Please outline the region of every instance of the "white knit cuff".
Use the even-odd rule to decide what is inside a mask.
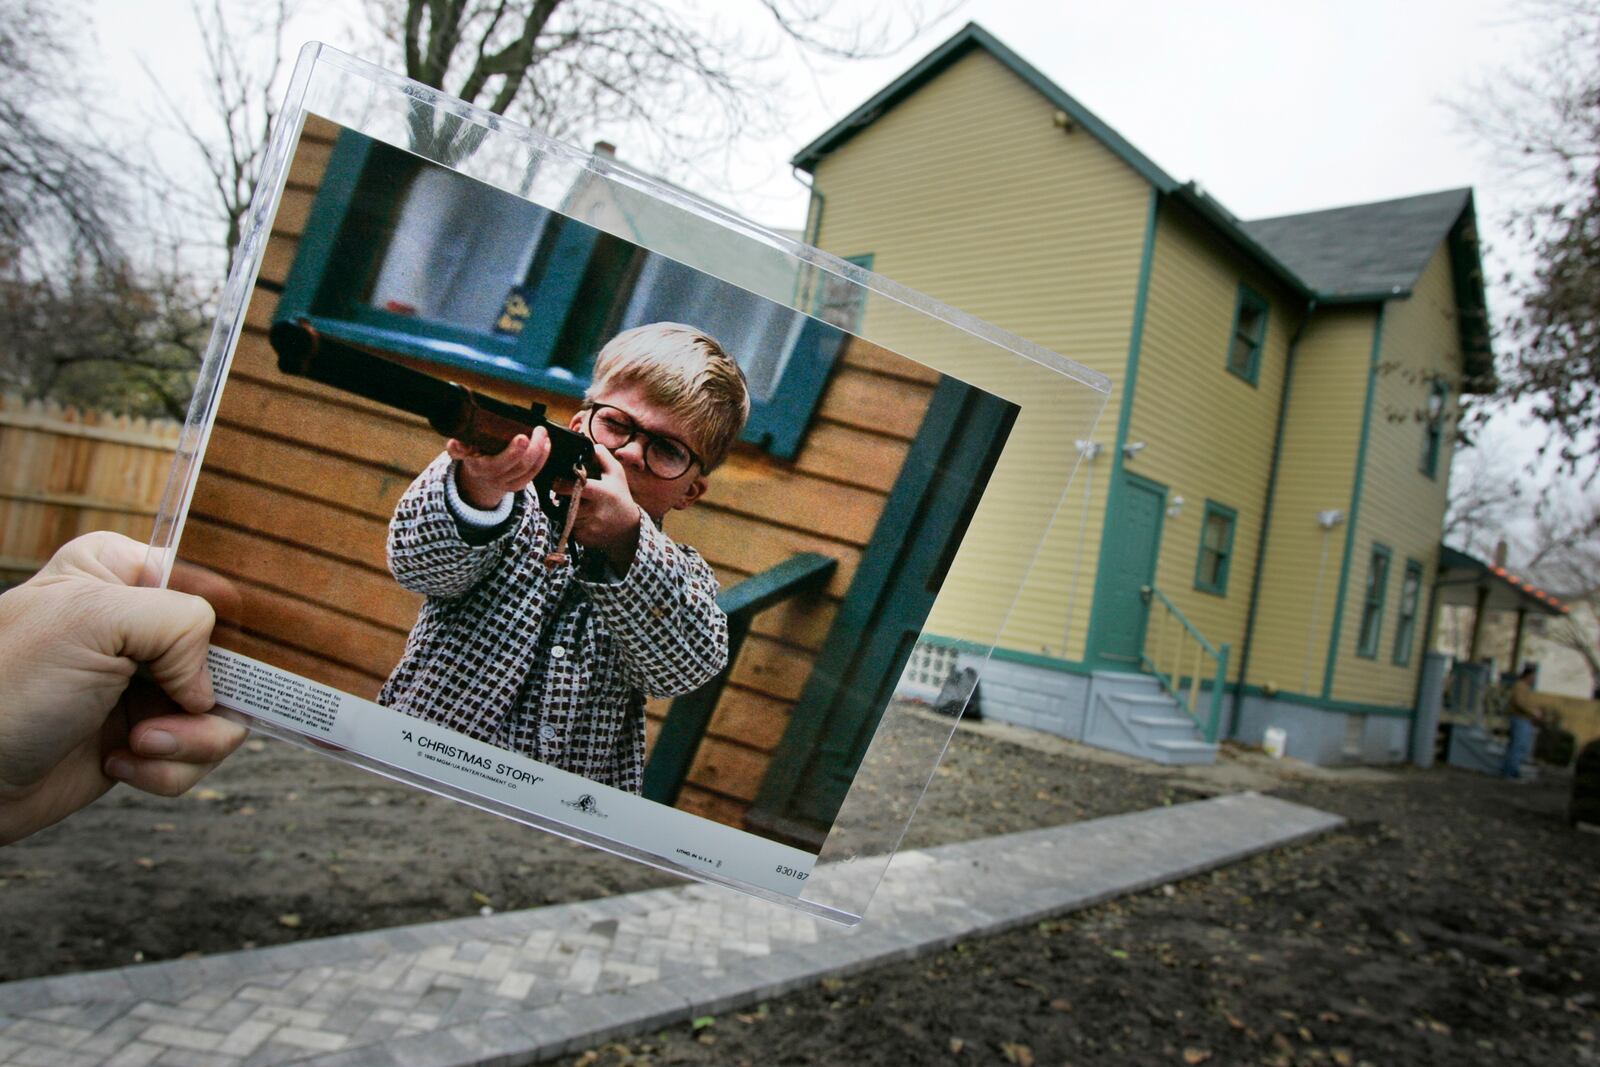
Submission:
[[[505,493],[496,508],[487,510],[476,507],[465,501],[460,493],[457,480],[459,475],[460,466],[458,462],[453,464],[450,474],[445,480],[445,486],[447,502],[453,515],[464,524],[471,527],[487,530],[500,525],[510,516],[514,502],[514,494]]]

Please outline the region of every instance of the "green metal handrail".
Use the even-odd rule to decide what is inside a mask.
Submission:
[[[1149,606],[1158,601],[1167,610],[1156,633],[1156,648],[1153,656],[1140,652],[1141,664],[1157,678],[1166,692],[1178,701],[1180,707],[1200,728],[1208,742],[1215,743],[1218,736],[1231,645],[1215,646],[1194,627],[1178,607],[1158,588],[1147,586],[1140,590],[1141,597]],[[1201,723],[1198,713],[1202,655],[1214,661],[1208,719]],[[1187,694],[1182,687],[1186,638],[1192,639],[1194,646],[1194,668],[1190,674]],[[1174,619],[1179,625],[1170,660],[1171,672],[1161,669],[1168,658],[1166,646],[1170,625]],[[1149,640],[1150,628],[1147,613],[1146,644]]]
[[[801,553],[720,593],[718,603],[728,618],[729,639],[728,660],[722,671],[706,685],[672,702],[645,769],[643,795],[648,799],[671,805],[677,800],[756,614],[799,594],[823,588],[838,567],[838,560],[816,553]]]

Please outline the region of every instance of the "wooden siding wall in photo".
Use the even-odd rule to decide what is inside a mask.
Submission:
[[[240,592],[237,625],[219,627],[219,644],[370,699],[399,658],[421,601],[389,576],[384,555],[387,523],[404,488],[443,446],[427,424],[386,407],[279,373],[266,336],[278,298],[258,284],[226,387],[180,549],[180,558],[230,578]],[[859,563],[932,394],[938,376],[891,353],[854,341],[836,366],[807,440],[794,461],[779,461],[742,446],[715,472],[707,495],[691,509],[670,513],[666,532],[705,555],[725,588],[807,550],[838,558],[838,572],[822,594],[787,602],[758,616],[710,724],[677,806],[740,826]],[[259,276],[270,287],[285,280],[337,131],[333,126],[314,120],[304,130]],[[575,401],[452,374],[467,384],[508,400],[548,403],[552,420],[565,421]],[[657,700],[648,709],[652,745],[668,704]]]
[[[12,394],[0,394],[0,581],[17,582],[36,572],[64,542],[92,530],[113,530],[142,541],[149,539],[182,427],[176,421],[133,418],[22,399]]]

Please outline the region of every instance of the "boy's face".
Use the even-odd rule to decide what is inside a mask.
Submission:
[[[686,472],[675,478],[660,477],[646,467],[645,452],[648,441],[644,434],[636,434],[631,441],[611,452],[625,470],[630,495],[658,524],[668,511],[690,507],[704,492],[709,481],[697,463],[691,464]],[[672,414],[663,410],[648,400],[642,387],[634,383],[622,383],[610,387],[594,398],[592,404],[615,408],[643,430],[662,438],[668,438],[694,449],[696,439],[692,429]],[[591,406],[577,411],[568,424],[571,429],[589,436]]]

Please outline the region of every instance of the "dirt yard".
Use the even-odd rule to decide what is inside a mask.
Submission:
[[[1319,773],[1240,753],[1202,773],[1161,770],[1000,727],[959,733],[912,827],[908,848],[1184,801],[1233,788],[1258,788],[1347,816],[1348,829],[1217,873],[907,964],[820,986],[751,1010],[564,1060],[571,1067],[665,1064],[1336,1064],[1540,1064],[1600,1062],[1600,838],[1565,826],[1565,776],[1522,787],[1449,770]],[[8,979],[154,960],[670,885],[673,877],[434,798],[276,742],[252,743],[190,797],[172,803],[121,791],[70,822],[0,853],[0,978]]]

